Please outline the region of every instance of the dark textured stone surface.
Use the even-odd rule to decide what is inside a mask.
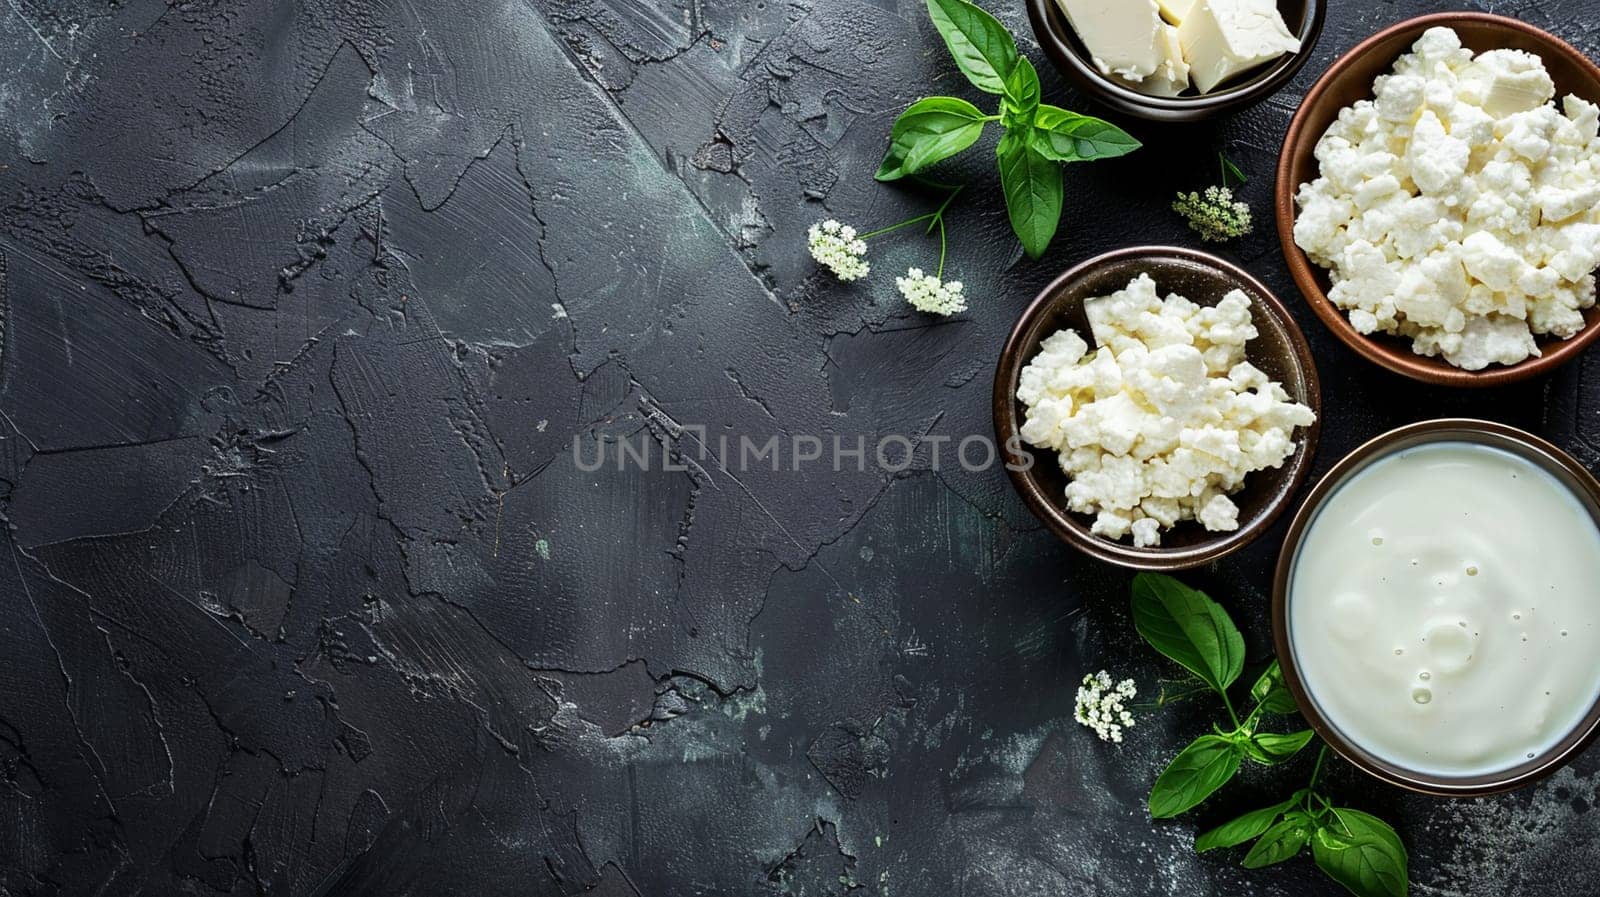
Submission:
[[[1195,827],[1293,786],[1305,764],[1247,778],[1234,796],[1178,822],[1151,824],[1141,797],[1164,758],[1205,725],[1205,707],[1181,705],[1147,717],[1124,748],[1102,746],[1069,721],[1075,679],[1104,665],[1153,688],[1168,669],[1137,644],[1124,612],[1128,574],[1078,558],[1035,526],[999,471],[931,470],[938,438],[989,433],[989,371],[1003,335],[1028,298],[1066,264],[1126,243],[1191,240],[1165,205],[1174,190],[1208,184],[1223,147],[1254,175],[1244,193],[1264,215],[1276,148],[1301,91],[1334,56],[1374,29],[1434,3],[1335,3],[1315,58],[1291,88],[1261,107],[1210,126],[1133,128],[1149,146],[1129,159],[1069,169],[1066,226],[1044,262],[1021,261],[982,148],[947,172],[974,185],[953,207],[951,264],[975,299],[959,320],[934,322],[904,308],[888,275],[930,259],[931,245],[910,236],[874,249],[875,279],[847,287],[818,274],[803,252],[804,228],[825,215],[878,225],[930,207],[928,194],[870,180],[895,112],[926,91],[968,94],[915,2],[543,0],[457,4],[10,0],[0,11],[0,253],[4,266],[0,437],[0,894],[970,895],[1333,894],[1307,861],[1253,874],[1188,848]],[[1455,803],[1409,798],[1336,767],[1331,782],[1351,803],[1398,819],[1419,894],[1588,895],[1600,890],[1596,753],[1514,797]],[[1356,359],[1297,307],[1320,358],[1327,403],[1320,467],[1386,426],[1447,412],[1489,416],[1548,434],[1591,464],[1600,461],[1600,404],[1591,357],[1537,384],[1459,395],[1398,380]],[[704,433],[920,438],[907,472],[724,470],[700,450]],[[1266,657],[1265,587],[1281,529],[1220,566],[1191,575],[1246,622],[1254,660]],[[1593,0],[1491,4],[1600,52]],[[584,472],[569,449],[617,436],[682,461],[671,469]],[[1293,295],[1268,226],[1230,250],[1288,298]],[[992,4],[1040,64],[1051,101],[1083,105],[1036,56],[1019,3]]]

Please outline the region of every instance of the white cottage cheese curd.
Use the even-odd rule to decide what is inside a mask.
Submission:
[[[1040,352],[1020,373],[1017,397],[1026,407],[1021,437],[1032,446],[1057,450],[1061,467],[1071,480],[1064,491],[1069,510],[1096,516],[1091,531],[1112,540],[1131,535],[1135,547],[1159,546],[1162,531],[1191,518],[1214,532],[1237,530],[1239,509],[1229,497],[1252,471],[1279,466],[1294,452],[1293,428],[1310,425],[1316,418],[1310,408],[1292,401],[1281,385],[1245,360],[1245,343],[1257,335],[1246,294],[1235,289],[1214,306],[1204,307],[1174,293],[1162,300],[1150,276],[1141,274],[1119,292],[1085,301],[1085,310],[1097,348],[1094,352],[1074,330],[1060,330],[1043,341]]]
[[[1451,28],[1430,28],[1374,87],[1374,97],[1345,108],[1314,149],[1322,174],[1299,188],[1295,240],[1314,262],[1331,270],[1331,298],[1360,333],[1390,333],[1411,339],[1415,353],[1440,357],[1468,371],[1540,355],[1535,335],[1570,338],[1585,326],[1581,310],[1595,304],[1595,268],[1600,265],[1600,107],[1570,95],[1557,111],[1553,82],[1538,56],[1518,50],[1492,50],[1474,57]]]

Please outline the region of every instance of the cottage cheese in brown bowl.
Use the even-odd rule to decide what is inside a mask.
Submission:
[[[1595,305],[1595,269],[1600,263],[1600,107],[1574,95],[1560,96],[1541,56],[1518,49],[1494,49],[1474,54],[1449,27],[1428,28],[1373,86],[1373,96],[1344,108],[1314,148],[1321,175],[1298,187],[1293,238],[1313,262],[1330,270],[1328,297],[1360,335],[1389,334],[1404,338],[1418,355],[1438,356],[1466,372],[1519,362],[1541,354],[1536,337],[1571,338],[1585,327],[1583,310]]]

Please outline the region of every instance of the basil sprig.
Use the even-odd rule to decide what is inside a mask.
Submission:
[[[1227,692],[1244,671],[1244,638],[1224,609],[1214,600],[1166,575],[1140,573],[1133,581],[1132,614],[1136,630],[1152,647],[1187,670],[1220,698],[1228,714],[1228,726],[1218,725],[1183,748],[1157,777],[1148,799],[1152,818],[1170,818],[1198,806],[1234,777],[1246,761],[1271,767],[1296,757],[1316,736],[1309,728],[1283,734],[1259,729],[1264,717],[1296,714],[1299,710],[1276,659],[1250,685],[1251,711],[1241,720]],[[1197,853],[1252,844],[1240,863],[1250,869],[1282,863],[1303,853],[1308,846],[1319,869],[1358,897],[1405,897],[1408,891],[1408,856],[1394,828],[1368,813],[1335,805],[1317,786],[1327,751],[1325,744],[1319,752],[1308,784],[1278,804],[1251,811],[1199,835],[1194,843]]]
[[[1001,97],[998,112],[987,115],[968,101],[952,97],[930,97],[917,101],[904,111],[891,128],[890,145],[875,178],[885,182],[915,174],[972,146],[989,122],[998,122],[1004,131],[995,152],[1011,225],[1030,259],[1043,255],[1058,228],[1065,194],[1060,163],[1110,158],[1127,154],[1141,146],[1139,142],[1111,123],[1041,102],[1041,85],[1034,65],[1017,51],[1013,37],[995,17],[967,0],[926,0],[929,14],[958,68],[977,89]]]

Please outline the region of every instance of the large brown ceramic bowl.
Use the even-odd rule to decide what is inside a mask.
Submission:
[[[1197,121],[1261,102],[1287,84],[1307,61],[1323,29],[1325,10],[1324,0],[1279,0],[1277,6],[1290,32],[1298,36],[1302,44],[1300,52],[1285,55],[1206,94],[1199,94],[1193,87],[1178,97],[1158,97],[1144,94],[1101,73],[1054,0],[1027,0],[1027,9],[1037,41],[1058,70],[1091,97],[1120,112],[1155,121],[1170,122]]]
[[[1408,20],[1378,32],[1346,53],[1314,85],[1291,122],[1281,152],[1274,194],[1279,238],[1292,276],[1314,311],[1338,338],[1364,357],[1388,369],[1423,382],[1460,387],[1481,387],[1505,384],[1546,372],[1576,357],[1600,335],[1600,306],[1585,312],[1586,327],[1571,339],[1540,338],[1541,355],[1510,366],[1494,365],[1479,371],[1463,371],[1440,358],[1415,355],[1408,340],[1386,335],[1364,335],[1356,331],[1347,318],[1327,297],[1330,284],[1327,271],[1313,263],[1293,240],[1297,188],[1320,174],[1313,149],[1344,107],[1372,97],[1373,79],[1389,70],[1426,29],[1438,26],[1454,28],[1464,45],[1476,52],[1499,48],[1521,49],[1541,56],[1554,81],[1558,97],[1571,93],[1592,102],[1600,101],[1600,68],[1576,49],[1552,35],[1520,21],[1486,13],[1460,12],[1432,14]]]
[[[1369,440],[1338,462],[1315,486],[1291,522],[1277,565],[1271,602],[1275,649],[1286,681],[1307,721],[1334,750],[1354,765],[1379,779],[1422,793],[1455,797],[1481,796],[1511,790],[1543,778],[1579,755],[1600,732],[1600,703],[1591,708],[1578,726],[1548,751],[1510,769],[1486,775],[1450,777],[1414,771],[1380,758],[1347,738],[1324,717],[1300,673],[1288,624],[1291,580],[1301,541],[1327,499],[1343,484],[1377,460],[1418,445],[1439,442],[1472,442],[1507,451],[1538,465],[1568,487],[1600,525],[1600,484],[1581,464],[1549,442],[1507,425],[1471,419],[1436,419],[1401,427]]]
[[[1319,384],[1310,348],[1285,307],[1262,283],[1240,268],[1216,256],[1191,249],[1155,246],[1121,249],[1091,259],[1072,268],[1044,288],[1019,319],[1002,349],[994,383],[993,412],[1002,459],[1025,504],[1057,537],[1097,559],[1140,570],[1179,570],[1206,564],[1238,550],[1266,529],[1284,508],[1307,475],[1319,433],[1321,412]],[[1248,294],[1258,335],[1247,345],[1247,359],[1283,386],[1290,396],[1317,413],[1319,422],[1295,432],[1296,449],[1280,468],[1253,472],[1233,499],[1240,506],[1239,528],[1231,532],[1210,532],[1194,521],[1185,521],[1163,532],[1160,547],[1136,548],[1127,541],[1113,541],[1090,533],[1091,518],[1066,510],[1064,492],[1068,480],[1054,451],[1031,449],[1019,436],[1025,409],[1015,397],[1021,370],[1035,357],[1044,338],[1064,328],[1074,329],[1091,342],[1083,301],[1120,290],[1142,272],[1150,275],[1163,295],[1176,292],[1200,304],[1214,305],[1235,288]]]

